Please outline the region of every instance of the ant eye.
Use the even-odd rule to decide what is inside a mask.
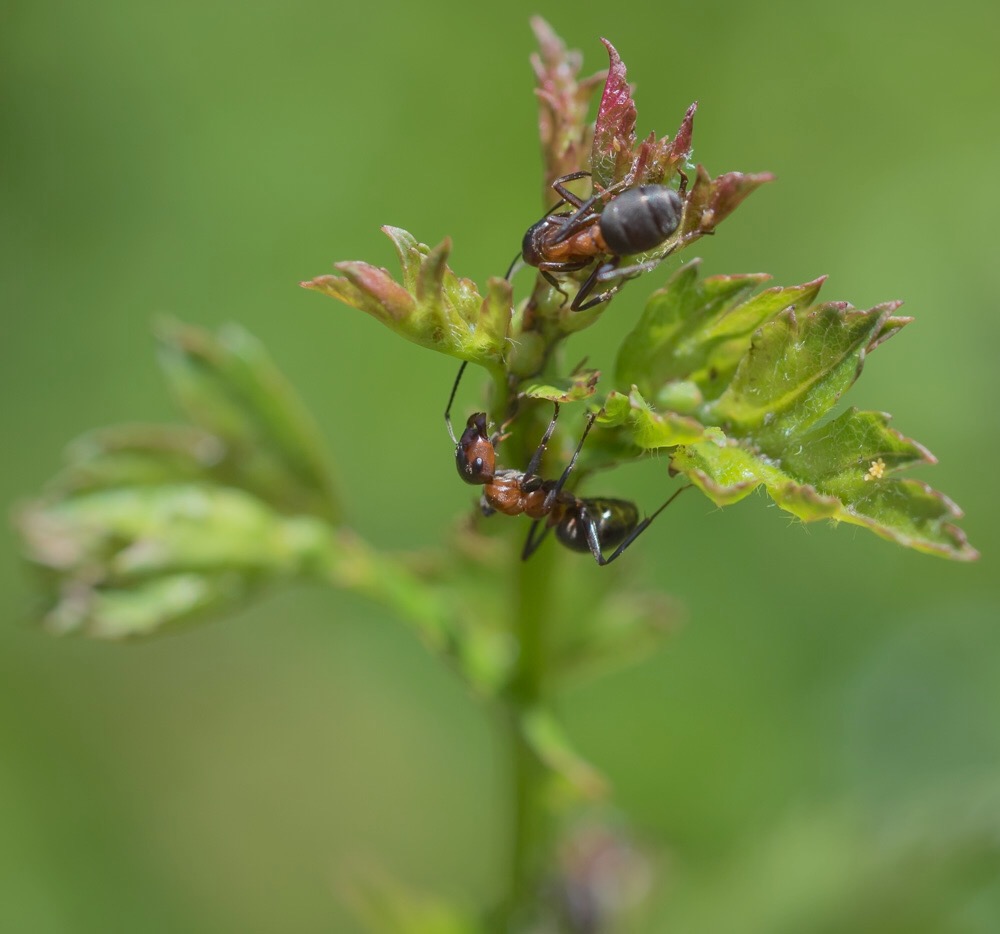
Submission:
[[[482,472],[483,467],[484,463],[482,457],[477,457],[473,463],[474,472],[478,473]]]

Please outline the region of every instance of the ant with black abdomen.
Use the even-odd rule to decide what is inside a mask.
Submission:
[[[610,258],[597,264],[579,289],[570,306],[572,311],[583,311],[610,300],[622,286],[622,281],[592,297],[591,293],[599,285],[614,279],[624,280],[655,268],[677,245],[656,259],[620,268],[622,256],[642,253],[660,246],[681,227],[687,178],[682,171],[679,190],[660,184],[642,185],[614,194],[614,187],[582,199],[564,187],[567,182],[591,176],[582,170],[559,177],[550,185],[561,198],[541,219],[530,227],[524,235],[521,254],[506,272],[508,281],[519,260],[538,269],[543,278],[566,299],[566,295],[554,275],[581,271],[602,256]],[[571,212],[554,213],[565,204],[574,206]],[[599,200],[607,202],[602,211],[594,209]]]
[[[537,472],[558,418],[559,404],[554,401],[554,414],[524,472],[500,467],[496,464],[496,446],[505,436],[502,429],[491,436],[488,431],[486,413],[478,412],[471,415],[460,438],[456,438],[451,421],[451,408],[467,363],[463,362],[451,392],[445,414],[449,434],[456,447],[455,455],[458,473],[466,483],[484,486],[481,503],[484,516],[499,512],[513,516],[524,514],[534,519],[522,552],[523,561],[531,556],[551,529],[555,527],[557,539],[565,546],[579,552],[590,552],[600,566],[615,561],[687,486],[676,491],[651,515],[640,521],[637,507],[633,502],[611,498],[580,498],[564,488],[598,413],[590,413],[581,440],[559,480],[544,480]],[[610,557],[604,557],[603,549],[613,547]]]

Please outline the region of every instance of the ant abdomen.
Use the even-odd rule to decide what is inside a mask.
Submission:
[[[588,523],[580,520],[579,513],[584,510],[596,530],[598,539],[602,547],[613,547],[625,540],[638,524],[639,518],[637,507],[632,502],[609,498],[588,498],[579,500],[577,508],[565,516],[555,529],[557,539],[566,547],[581,552],[591,551],[591,545],[588,540],[587,533]]]
[[[613,254],[622,255],[641,253],[659,246],[679,228],[683,207],[683,199],[674,189],[661,185],[649,185],[626,190],[609,202],[600,215],[600,230],[605,242]]]

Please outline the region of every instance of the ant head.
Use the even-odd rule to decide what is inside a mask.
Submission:
[[[458,442],[456,450],[456,464],[459,474],[466,483],[481,485],[487,483],[494,477],[495,465],[495,449],[489,437],[485,413],[475,413],[469,417],[466,428]]]
[[[522,243],[522,257],[525,263],[531,266],[536,267],[545,260],[544,243],[547,232],[552,222],[550,217],[546,216],[529,228],[524,235]]]

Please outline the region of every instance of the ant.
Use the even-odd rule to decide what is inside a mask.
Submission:
[[[557,423],[559,404],[554,402],[554,414],[524,472],[500,467],[496,464],[496,445],[507,436],[503,431],[509,421],[491,436],[488,431],[486,413],[478,412],[471,415],[460,438],[456,438],[451,421],[451,409],[467,363],[463,362],[451,392],[445,414],[447,429],[456,447],[455,454],[458,473],[466,483],[484,486],[481,502],[482,513],[486,516],[499,512],[513,516],[525,514],[534,520],[522,551],[522,560],[526,560],[535,552],[551,529],[555,527],[557,539],[567,548],[580,552],[590,552],[600,567],[609,564],[621,556],[650,524],[687,486],[676,491],[651,515],[640,521],[637,506],[629,501],[610,498],[580,498],[564,488],[598,413],[591,413],[576,449],[558,481],[543,479],[536,473]],[[606,558],[602,550],[612,547],[614,551]]]
[[[642,253],[660,246],[679,228],[682,216],[687,179],[682,171],[679,191],[664,185],[647,185],[630,188],[614,196],[612,188],[583,200],[567,189],[564,183],[592,175],[582,171],[560,176],[550,185],[561,198],[542,218],[528,229],[523,238],[521,254],[506,273],[509,279],[519,259],[538,269],[543,278],[566,299],[567,295],[553,275],[581,271],[600,256],[610,256],[607,261],[598,263],[578,291],[570,306],[572,311],[583,311],[609,300],[621,288],[622,282],[590,298],[596,286],[615,278],[624,279],[652,269],[674,249],[653,260],[619,269],[623,256]],[[567,202],[574,207],[572,212],[554,213]],[[608,200],[602,212],[593,209],[599,200]]]

